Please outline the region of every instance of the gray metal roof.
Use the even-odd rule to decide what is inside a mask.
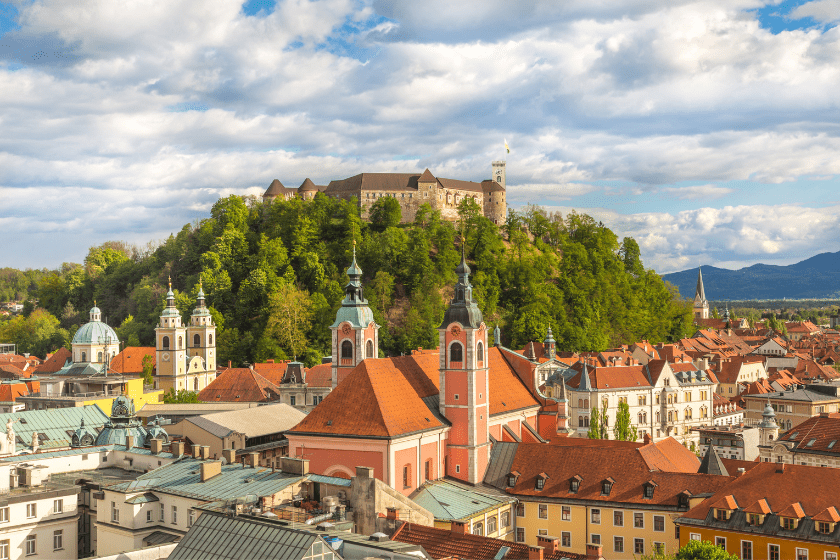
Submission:
[[[197,416],[195,417],[188,418],[184,420],[193,424],[213,435],[220,438],[226,437],[233,433],[231,429],[216,423],[203,416]]]
[[[271,434],[281,433],[297,425],[306,415],[301,411],[285,403],[276,403],[251,409],[228,411],[187,418],[184,420],[198,426],[218,437],[224,437],[233,432],[243,433],[250,438]]]
[[[17,442],[17,449],[31,450],[32,431],[46,435],[46,439],[40,438],[40,449],[46,449],[64,447],[70,447],[72,434],[79,428],[82,418],[90,429],[101,428],[110,420],[107,414],[96,405],[89,405],[82,407],[74,407],[25,411],[0,414],[0,430],[4,427],[9,418],[19,421],[12,427],[19,438]]]
[[[424,483],[412,496],[413,501],[431,512],[437,519],[449,521],[469,518],[489,508],[496,508],[517,500],[512,495],[506,499],[481,493],[469,486],[442,479]]]
[[[503,442],[499,441],[492,446],[490,460],[484,478],[484,483],[497,488],[507,488],[507,483],[506,478],[510,471],[519,444],[514,442]]]
[[[808,402],[815,402],[833,400],[838,400],[837,396],[822,393],[806,389],[799,389],[794,391],[776,392],[772,393],[749,395],[743,395],[743,398],[758,398],[761,400],[784,400]]]
[[[238,498],[248,494],[260,497],[277,493],[288,486],[304,479],[305,477],[278,472],[263,468],[244,468],[239,464],[221,466],[221,473],[204,482],[200,481],[200,465],[205,461],[188,458],[160,467],[141,476],[133,483],[119,483],[108,488],[120,492],[129,492],[137,490],[152,491],[210,501]]]
[[[169,560],[241,560],[299,560],[307,556],[314,543],[319,542],[322,547],[330,547],[325,541],[315,534],[283,526],[251,517],[232,517],[205,511],[197,520],[169,556]]]
[[[317,474],[308,474],[308,479],[313,482],[320,483],[328,484],[338,486],[350,487],[352,483],[351,480],[346,479],[337,477],[334,477]]]
[[[161,531],[155,531],[143,538],[143,544],[146,546],[150,546],[164,544],[178,541],[182,537],[179,535],[174,535]]]

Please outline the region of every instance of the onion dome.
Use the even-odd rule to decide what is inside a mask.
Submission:
[[[361,280],[362,272],[356,261],[355,246],[354,241],[353,254],[353,261],[347,271],[350,280],[345,287],[345,297],[342,301],[342,305],[337,312],[336,319],[331,327],[334,328],[345,322],[349,322],[353,327],[360,328],[367,327],[370,323],[374,322],[373,314],[368,305],[368,301],[364,298]]]
[[[455,295],[445,313],[443,321],[438,329],[445,329],[451,324],[456,322],[466,328],[478,328],[481,324],[483,320],[482,314],[477,304],[472,297],[472,287],[469,280],[470,269],[466,263],[463,245],[462,246],[462,257],[461,262],[456,269],[456,273],[458,276],[458,281],[455,287]]]

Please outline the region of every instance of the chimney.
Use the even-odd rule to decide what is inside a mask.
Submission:
[[[229,360],[229,364],[228,367],[231,368],[232,368],[232,362],[233,361]]]
[[[539,546],[528,545],[528,560],[543,560],[544,548]]]
[[[191,448],[192,453],[192,457],[196,459],[200,458],[201,454],[201,446],[193,444]]]
[[[601,560],[603,557],[603,550],[602,546],[598,545],[591,544],[587,544],[586,549],[586,555],[587,559],[597,560]]]
[[[162,453],[162,440],[157,438],[153,438],[150,442],[150,447],[152,454],[156,455]]]
[[[126,437],[126,441],[125,446],[126,444],[126,450],[129,450],[134,447],[134,436],[132,435],[127,435]]]
[[[227,464],[232,464],[235,462],[235,458],[236,454],[235,449],[224,449],[222,452],[222,456],[227,462]]]
[[[646,433],[645,434],[643,438],[643,443],[646,445],[650,443],[651,443],[652,439],[650,435]]]
[[[397,518],[397,508],[393,507],[387,507],[386,510],[386,519],[391,520],[396,520]]]
[[[543,547],[549,556],[553,554],[559,550],[560,544],[560,539],[554,536],[538,535],[537,540],[537,546]]]
[[[746,471],[745,468],[742,467],[737,469],[737,476],[740,477],[744,475]]]
[[[170,443],[170,450],[171,454],[177,457],[184,455],[185,447],[185,443],[182,441],[178,441],[176,442],[174,441]]]
[[[451,532],[456,534],[460,534],[464,535],[468,533],[468,528],[466,523],[459,521],[452,521],[451,526]]]
[[[209,459],[210,457],[210,446],[201,446],[200,451],[200,457],[205,460]]]
[[[221,474],[221,461],[208,461],[200,464],[200,478],[201,482],[205,482],[210,479],[217,475]]]
[[[374,470],[372,467],[358,466],[356,468],[356,477],[362,479],[369,479],[374,478]]]
[[[280,459],[280,467],[283,472],[291,474],[305,475],[309,473],[309,460],[289,457],[284,457]],[[357,469],[357,475],[358,473],[358,467]]]
[[[259,452],[251,452],[247,454],[248,456],[248,463],[251,467],[252,468],[257,468],[259,465]]]

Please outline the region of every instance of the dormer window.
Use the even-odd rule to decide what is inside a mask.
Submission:
[[[689,503],[690,494],[686,491],[683,492],[678,495],[678,503],[680,508],[689,508]]]
[[[609,496],[612,488],[615,482],[615,480],[611,477],[610,477],[602,482],[602,495]]]
[[[513,487],[515,486],[520,475],[520,473],[516,471],[511,471],[507,476],[507,486],[509,487]]]
[[[796,529],[797,525],[797,520],[793,518],[787,517],[782,517],[782,527],[787,530],[792,530]]]
[[[570,492],[573,493],[578,493],[582,479],[579,475],[576,475],[571,479],[570,484]]]
[[[644,484],[644,499],[653,499],[655,489],[657,485],[654,481],[650,480]]]
[[[541,473],[537,476],[536,480],[535,489],[539,491],[543,490],[545,485],[545,481],[550,477],[545,473]]]
[[[758,514],[754,514],[752,513],[747,515],[747,521],[748,525],[752,525],[755,526],[760,525],[763,521],[761,518],[762,516]]]

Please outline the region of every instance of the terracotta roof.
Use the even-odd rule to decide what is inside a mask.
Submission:
[[[271,362],[255,363],[253,364],[253,368],[257,373],[265,378],[275,385],[280,385],[282,379],[287,367],[289,360],[279,360],[272,363]]]
[[[762,498],[743,510],[747,513],[754,513],[766,515],[772,512],[766,500]]]
[[[782,442],[796,442],[796,452],[840,453],[840,417],[840,413],[824,413],[820,415],[810,418],[788,431],[778,436],[777,441]],[[813,444],[807,445],[811,440],[815,440]]]
[[[835,523],[840,522],[840,514],[835,506],[830,506],[818,514],[812,517],[813,520],[818,521],[822,521],[831,522]]]
[[[38,373],[53,373],[57,372],[64,367],[68,360],[72,360],[72,355],[71,351],[63,347],[62,347],[50,356],[45,362],[38,366],[35,370]]]
[[[120,373],[131,373],[142,374],[143,370],[142,360],[146,356],[150,356],[154,365],[155,361],[155,355],[156,351],[155,347],[127,347],[111,360],[110,368],[114,371]]]
[[[436,183],[437,179],[433,175],[427,167],[419,177],[418,182],[430,183],[428,182]]]
[[[199,400],[205,402],[258,402],[269,401],[278,399],[280,395],[278,387],[265,378],[249,368],[228,368],[197,395]]]
[[[645,373],[645,366],[638,365],[636,366],[588,367],[589,378],[593,389],[606,389],[623,388],[650,387],[651,384]],[[582,363],[572,365],[572,369],[578,370],[578,373],[571,377],[567,383],[569,387],[576,388],[580,387]]]
[[[796,502],[788,505],[777,514],[781,517],[800,518],[806,516],[802,508],[800,503]]]
[[[8,379],[12,379],[27,378],[31,377],[32,371],[26,371],[14,365],[10,364],[0,364],[0,377]]]
[[[313,387],[331,387],[332,383],[332,367],[330,363],[325,363],[323,364],[319,364],[307,370],[306,375],[306,381],[308,386]]]
[[[323,186],[321,189],[316,185],[307,177],[303,182],[298,189],[299,193],[323,190]]]
[[[727,495],[722,497],[712,504],[711,508],[721,509],[734,510],[738,508],[738,505],[735,499],[732,495]]]
[[[757,360],[752,357],[749,359],[745,357],[732,357],[728,361],[720,363],[720,369],[716,371],[719,382],[727,384],[733,384],[737,382],[740,373],[743,366],[747,364],[756,363],[764,360]]]
[[[409,523],[403,523],[394,534],[390,540],[422,546],[425,551],[434,559],[461,560],[493,560],[503,546],[510,549],[505,556],[505,560],[527,560],[529,556],[529,547],[525,544],[469,534],[462,534],[449,530]],[[565,558],[572,560],[584,560],[587,556],[564,551],[550,552],[546,549],[543,556],[544,560],[559,560]]]
[[[521,473],[515,486],[506,490],[513,495],[536,497],[545,497],[614,502],[654,504],[677,507],[679,494],[687,489],[692,494],[715,491],[730,481],[730,477],[682,472],[652,471],[640,448],[608,446],[571,446],[519,443],[510,468]],[[537,490],[535,485],[536,477],[541,471],[550,475],[543,490]],[[653,498],[645,500],[643,490],[648,481],[652,481],[657,485]],[[570,479],[577,475],[583,477],[577,494],[570,494]],[[615,481],[609,496],[602,495],[602,483],[612,477]]]
[[[22,382],[15,383],[4,383],[0,384],[0,402],[15,402],[17,397],[22,396],[26,396],[30,394],[30,390],[26,383]],[[34,389],[36,393],[39,387],[39,386],[39,382],[31,382],[37,385]]]
[[[701,463],[697,456],[670,436],[658,442],[646,444],[637,450],[651,471],[697,473]]]

